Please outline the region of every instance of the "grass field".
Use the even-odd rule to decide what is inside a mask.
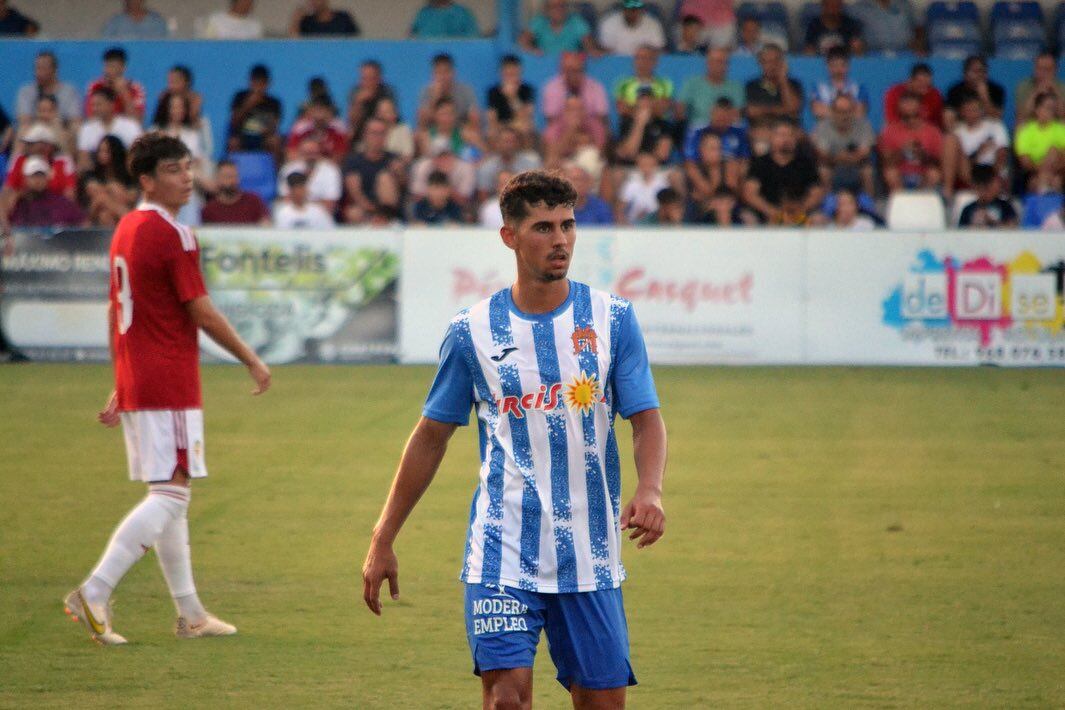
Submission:
[[[666,538],[648,550],[625,549],[630,578],[625,587],[635,669],[642,683],[629,694],[632,708],[1061,707],[1065,704],[1065,375],[1057,371],[659,368],[656,372],[671,440],[665,502],[669,520]],[[109,386],[109,369],[96,366],[6,366],[0,377],[0,707],[229,707],[478,708],[479,683],[471,676],[457,577],[476,465],[475,433],[460,430],[437,478],[398,542],[402,597],[375,619],[362,607],[359,571],[368,536],[432,371],[423,367],[279,367],[270,395],[253,400],[241,369],[205,368],[208,462],[212,476],[195,486],[190,517],[197,583],[207,607],[241,627],[237,638],[189,642],[174,639],[172,606],[152,554],[133,569],[116,594],[116,627],[133,642],[124,648],[100,649],[62,615],[60,599],[92,566],[114,525],[144,491],[126,480],[121,435],[93,423]],[[544,648],[536,668],[536,703],[542,709],[568,706]],[[625,468],[626,493],[632,490],[634,473]]]

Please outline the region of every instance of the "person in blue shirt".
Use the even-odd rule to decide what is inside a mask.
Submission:
[[[407,442],[384,507],[375,526],[363,568],[364,601],[372,613],[381,615],[380,591],[385,579],[393,601],[399,597],[396,537],[436,473],[454,433],[475,411],[481,462],[477,472],[460,578],[464,585],[464,614],[474,673],[481,677],[481,699],[485,708],[530,708],[532,703],[533,665],[540,637],[546,634],[558,680],[568,692],[575,708],[623,708],[628,686],[635,684],[621,586],[627,575],[620,556],[627,537],[640,549],[655,544],[666,531],[662,496],[667,436],[643,338],[632,302],[567,278],[577,237],[576,192],[568,181],[554,173],[528,170],[510,180],[500,196],[500,240],[515,254],[516,282],[455,315],[441,343],[439,365],[419,420]],[[637,485],[628,502],[622,505],[621,461],[614,427],[618,415],[630,423]]]
[[[573,211],[578,223],[583,226],[610,225],[615,224],[614,214],[609,205],[602,199],[591,192],[592,179],[586,170],[575,163],[570,163],[564,170],[565,175],[577,192],[577,201]]]
[[[158,13],[147,8],[145,0],[124,0],[124,10],[109,19],[102,29],[101,36],[105,38],[120,39],[165,39],[170,35],[166,20]]]
[[[421,8],[414,19],[411,29],[411,37],[420,39],[433,38],[472,38],[480,35],[476,19],[471,11],[463,5],[447,0],[429,0],[426,6]]]
[[[524,50],[539,55],[553,55],[574,51],[585,51],[593,55],[600,54],[587,21],[578,13],[570,11],[568,0],[545,0],[543,13],[534,16],[530,21],[528,27],[519,37],[519,43]]]

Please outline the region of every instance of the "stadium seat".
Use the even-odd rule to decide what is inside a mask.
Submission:
[[[968,55],[980,53],[983,37],[980,26],[979,12],[975,4],[969,0],[958,2],[946,2],[942,0],[937,0],[929,5],[926,15],[926,24],[932,55],[948,58],[963,58]]]
[[[268,204],[276,197],[276,166],[273,156],[266,152],[236,152],[228,154],[227,158],[235,163],[240,176],[240,185],[243,190],[258,194],[261,199]]]
[[[1009,41],[996,45],[994,56],[997,58],[1015,60],[1033,61],[1044,50],[1044,43],[1040,40],[1022,40],[1018,41]]]
[[[1061,193],[1028,194],[1024,199],[1022,211],[1022,218],[1021,227],[1028,229],[1039,229],[1048,216],[1062,208],[1065,198]]]
[[[1025,0],[1021,2],[1006,2],[1001,0],[992,7],[990,18],[990,25],[995,55],[1016,58],[1024,58],[1038,42],[1039,48],[1035,52],[1041,51],[1046,38],[1046,24],[1042,8],[1039,3],[1032,0]]]
[[[935,191],[900,191],[891,195],[888,202],[887,213],[887,225],[891,230],[942,230],[946,228],[946,212],[941,197]]]
[[[1061,2],[1056,9],[1052,27],[1053,37],[1059,52],[1065,52],[1065,2]]]
[[[951,213],[951,226],[959,226],[961,214],[966,207],[976,201],[978,197],[976,192],[969,190],[961,190],[956,193],[954,197]]]
[[[809,27],[813,20],[819,16],[821,12],[821,6],[819,0],[813,0],[803,5],[799,13],[798,28],[797,46],[804,44],[806,34]]]

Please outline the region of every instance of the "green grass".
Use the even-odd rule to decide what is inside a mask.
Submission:
[[[1058,371],[661,368],[656,372],[672,445],[666,487],[667,535],[657,547],[624,553],[631,578],[625,586],[635,668],[642,683],[629,694],[632,708],[1061,707],[1065,702],[1065,443],[1063,374]],[[398,541],[402,598],[377,619],[362,607],[359,573],[367,539],[432,371],[423,367],[278,368],[273,392],[253,400],[242,370],[224,367],[205,368],[209,479],[195,486],[190,517],[197,584],[208,607],[241,627],[235,638],[181,643],[172,634],[173,612],[153,555],[136,566],[116,593],[117,628],[133,642],[117,650],[96,647],[62,615],[60,599],[94,564],[114,525],[144,491],[126,480],[122,435],[95,425],[94,416],[109,387],[109,369],[95,366],[7,366],[0,376],[0,706],[467,708],[478,706],[479,684],[470,673],[457,577],[476,465],[475,434],[461,430],[435,482]],[[543,651],[536,667],[535,700],[542,709],[568,705]],[[635,475],[625,466],[626,494]]]

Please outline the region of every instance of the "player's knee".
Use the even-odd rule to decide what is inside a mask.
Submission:
[[[488,699],[487,709],[492,710],[528,710],[531,706],[531,697],[525,697],[520,686],[502,683],[497,683],[493,688]]]

